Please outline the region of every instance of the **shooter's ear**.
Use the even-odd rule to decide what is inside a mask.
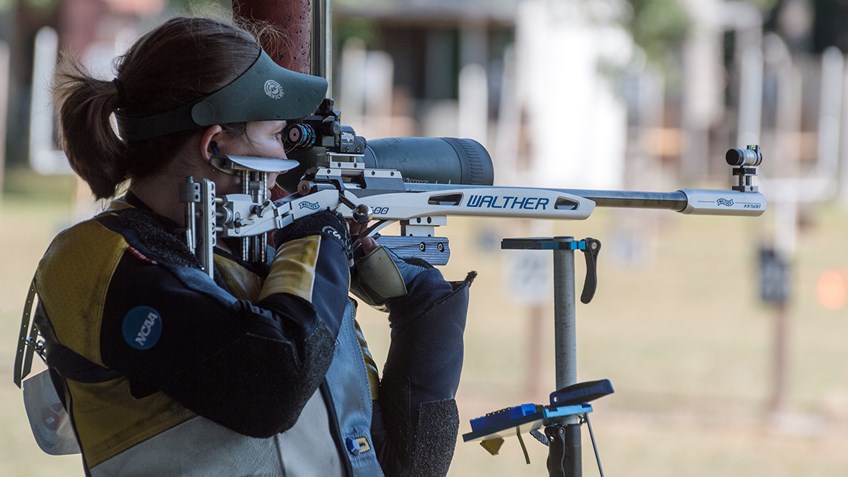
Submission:
[[[221,140],[223,129],[220,125],[213,125],[206,129],[202,134],[199,145],[201,154],[205,161],[209,161],[212,155],[218,154],[218,142]]]

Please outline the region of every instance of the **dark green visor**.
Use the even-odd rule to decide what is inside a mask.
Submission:
[[[325,96],[328,84],[325,78],[290,71],[277,65],[264,51],[260,51],[258,58],[247,70],[229,84],[214,92],[173,110],[149,116],[139,117],[128,116],[120,111],[115,112],[119,133],[124,140],[131,141],[146,139],[176,132],[214,125],[269,120],[288,120],[299,119],[313,114]]]

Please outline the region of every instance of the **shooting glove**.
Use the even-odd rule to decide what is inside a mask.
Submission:
[[[422,272],[433,267],[424,261],[413,259],[404,260],[383,246],[379,246],[363,257],[356,260],[351,272],[351,292],[363,301],[372,306],[382,309],[388,299],[405,297],[408,293],[408,285]]]

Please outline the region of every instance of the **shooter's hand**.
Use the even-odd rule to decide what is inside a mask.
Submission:
[[[376,241],[373,237],[361,235],[366,231],[368,224],[366,223],[360,223],[350,219],[347,221],[351,236],[355,257],[361,257],[369,254],[378,246]]]
[[[408,293],[406,281],[394,259],[392,253],[384,247],[378,245],[371,239],[367,253],[364,241],[361,246],[354,254],[354,265],[351,269],[351,283],[350,290],[357,297],[366,303],[374,307],[383,308],[387,299],[403,296]]]
[[[450,284],[443,279],[439,271],[421,259],[402,259],[385,247],[379,246],[374,242],[373,248],[363,255],[355,254],[354,266],[351,272],[351,292],[365,302],[372,306],[389,309],[410,305],[425,306],[438,300],[453,291]]]

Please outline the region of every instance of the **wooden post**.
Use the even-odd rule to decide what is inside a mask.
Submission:
[[[2,203],[5,177],[5,157],[7,128],[8,94],[11,82],[10,73],[10,53],[8,44],[5,42],[0,42],[0,203]]]
[[[311,1],[307,0],[270,1],[264,0],[233,0],[233,14],[235,20],[250,22],[260,21],[269,23],[279,30],[282,34],[280,41],[273,41],[267,38],[263,39],[263,48],[276,63],[285,68],[302,73],[311,73],[310,55],[312,28]]]
[[[769,413],[776,416],[786,410],[788,385],[787,374],[789,356],[789,329],[790,321],[788,304],[784,302],[774,305],[775,314],[774,319],[772,362],[772,386],[768,406]]]

